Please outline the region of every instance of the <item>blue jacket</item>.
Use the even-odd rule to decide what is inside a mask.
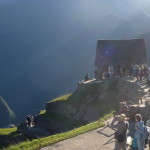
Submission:
[[[144,122],[142,121],[138,122],[135,124],[136,133],[135,131],[135,138],[142,138],[142,136],[144,133]]]

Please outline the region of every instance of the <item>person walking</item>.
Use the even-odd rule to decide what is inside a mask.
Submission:
[[[111,126],[112,128],[116,128],[115,137],[116,141],[115,142],[115,150],[126,150],[127,144],[126,145],[127,138],[127,134],[128,126],[129,126],[127,121],[126,120],[126,116],[123,114],[122,113],[119,117],[119,122],[118,120],[117,124],[112,124]]]
[[[144,122],[142,120],[142,116],[140,114],[136,114],[135,117],[136,122],[135,127],[136,132],[135,133],[135,138],[137,138],[137,140],[138,150],[144,150],[145,145],[144,132]]]

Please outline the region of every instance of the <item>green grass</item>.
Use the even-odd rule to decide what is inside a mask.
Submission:
[[[68,100],[68,99],[71,95],[72,94],[67,94],[62,96],[61,96],[54,99],[48,102],[49,103],[59,101],[64,101]]]
[[[17,128],[15,127],[13,128],[1,128],[0,131],[0,135],[8,135],[12,133],[12,132],[16,132],[17,130]]]
[[[45,114],[46,112],[46,110],[40,110],[39,115]]]
[[[71,138],[86,132],[96,129],[100,127],[103,127],[105,125],[104,122],[105,121],[111,117],[112,117],[114,112],[112,112],[108,114],[103,117],[97,121],[93,122],[81,127],[73,129],[73,130],[63,133],[54,135],[48,137],[37,139],[30,141],[24,142],[17,145],[14,145],[4,149],[7,150],[36,150],[43,147],[53,144],[66,139]]]

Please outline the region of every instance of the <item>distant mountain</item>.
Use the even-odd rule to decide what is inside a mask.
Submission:
[[[149,25],[150,23],[150,18],[141,11],[137,13],[131,17],[126,18],[121,16],[121,14],[115,15],[109,12],[104,15],[95,12],[94,15],[90,16],[89,20],[86,20],[87,24],[84,25],[81,18],[75,18],[76,14],[68,16],[67,15],[62,18],[58,16],[62,14],[58,14],[54,17],[51,13],[50,16],[41,17],[42,21],[40,21],[38,15],[34,14],[31,20],[29,19],[30,14],[29,12],[25,18],[28,24],[23,23],[23,17],[17,12],[13,15],[18,17],[18,22],[7,23],[7,28],[5,32],[0,29],[0,47],[1,51],[0,60],[0,67],[2,71],[0,77],[0,95],[6,97],[10,106],[14,110],[18,117],[20,119],[24,120],[25,115],[29,113],[35,113],[44,106],[44,102],[49,100],[55,97],[74,90],[78,81],[83,79],[83,76],[88,72],[92,78],[93,76],[94,64],[97,40],[100,39],[122,39],[133,38],[143,33],[150,31]],[[12,13],[15,11],[11,7]],[[15,9],[17,11],[21,11],[21,9]],[[3,23],[3,29],[5,26],[4,21]],[[70,11],[66,10],[66,14]],[[9,24],[11,24],[11,28],[9,28]],[[20,28],[17,27],[19,23]],[[16,28],[17,32],[14,32]],[[93,17],[93,21],[91,21]]]
[[[12,122],[15,118],[16,117],[12,110],[10,108],[5,100],[0,96],[0,117],[1,115],[0,120],[0,127],[2,127],[6,126],[11,123],[12,123]]]

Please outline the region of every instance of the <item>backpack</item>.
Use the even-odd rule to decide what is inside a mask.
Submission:
[[[137,140],[137,138],[134,138],[132,142],[131,147],[133,149],[138,149]]]

